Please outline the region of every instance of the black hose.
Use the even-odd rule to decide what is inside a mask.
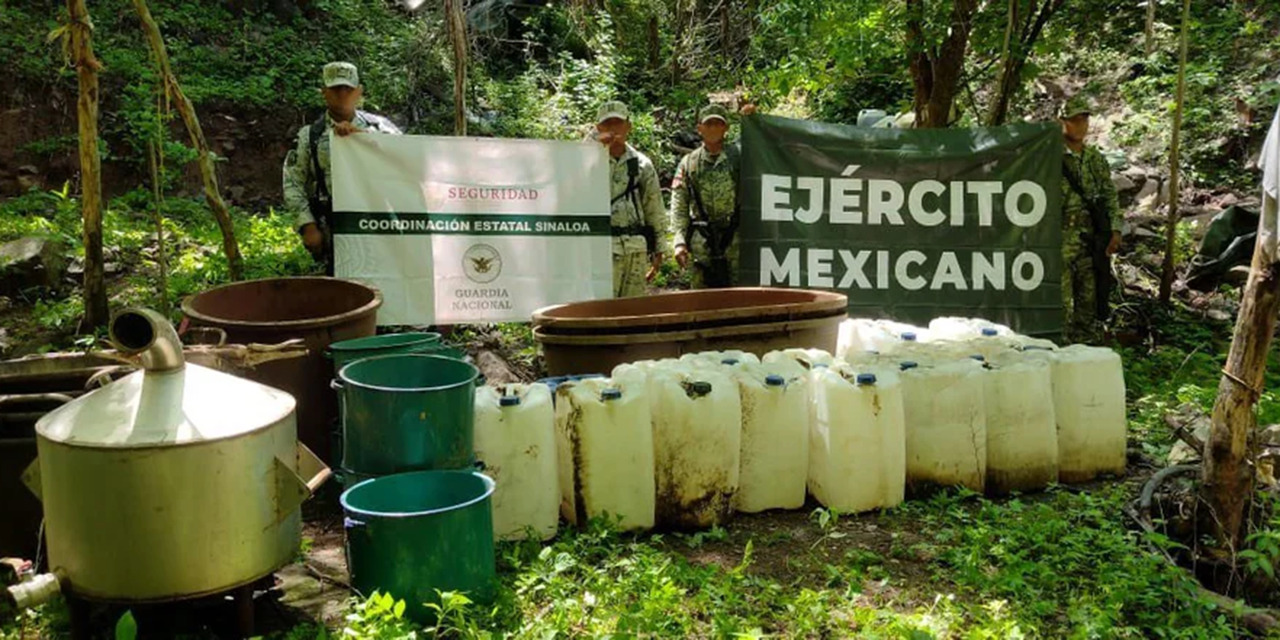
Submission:
[[[1142,489],[1139,500],[1140,514],[1149,521],[1151,506],[1155,492],[1162,483],[1172,477],[1200,470],[1200,464],[1183,464],[1166,467],[1154,474],[1147,482]]]

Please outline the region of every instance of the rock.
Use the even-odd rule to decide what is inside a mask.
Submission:
[[[1140,208],[1151,211],[1155,209],[1160,203],[1160,180],[1152,178],[1145,181],[1139,191],[1135,196],[1135,200]]]
[[[1207,311],[1207,317],[1213,320],[1221,322],[1231,321],[1233,315],[1221,309],[1211,309]]]
[[[242,186],[233,186],[228,188],[228,194],[231,200],[235,202],[242,202],[245,192],[245,188]]]
[[[1280,424],[1272,425],[1260,430],[1259,443],[1263,446],[1268,446],[1275,447],[1280,446]]]
[[[1126,168],[1122,172],[1123,175],[1135,182],[1135,184],[1141,183],[1146,181],[1151,173],[1149,169],[1137,165]]]
[[[1241,201],[1235,193],[1226,193],[1216,199],[1215,204],[1220,208],[1224,209],[1237,204]]]
[[[1123,173],[1112,173],[1112,180],[1117,191],[1122,193],[1137,189],[1137,183]]]
[[[231,139],[221,140],[221,147],[224,152],[233,152],[236,148],[236,144]]]
[[[475,362],[476,366],[485,377],[488,384],[505,384],[522,382],[519,377],[502,357],[493,351],[482,349],[476,353]]]
[[[61,279],[64,269],[64,262],[57,242],[52,239],[31,236],[0,245],[0,295],[13,296],[24,290],[36,287],[55,287]]]
[[[34,175],[40,173],[37,167],[33,165],[23,165],[18,168],[19,173],[23,174]]]
[[[1203,449],[1209,438],[1212,424],[1210,416],[1198,406],[1192,403],[1184,403],[1175,410],[1165,415],[1163,421],[1176,432],[1181,432],[1183,436],[1177,439],[1168,456],[1168,463],[1172,465],[1200,459]]]
[[[1161,234],[1145,227],[1138,226],[1133,229],[1133,235],[1142,238],[1162,238]]]
[[[0,312],[7,311],[12,305],[12,301],[10,297],[4,296],[0,296]],[[0,336],[4,336],[4,330],[0,327]]]

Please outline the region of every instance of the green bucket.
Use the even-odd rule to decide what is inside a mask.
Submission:
[[[341,397],[343,448],[341,468],[343,472],[370,475],[384,475],[408,471],[468,468],[474,463],[474,390],[479,371],[472,365],[462,361],[436,355],[404,354],[361,359],[342,368],[334,385]]]
[[[488,477],[472,471],[424,471],[385,476],[360,483],[342,493],[347,559],[352,588],[365,597],[377,590],[407,602],[406,614],[412,619],[431,625],[435,614],[425,603],[439,603],[438,591],[462,592],[475,603],[488,604],[497,593],[491,499],[496,484]]]
[[[328,348],[328,355],[334,362],[335,371],[339,371],[348,364],[360,359],[376,356],[415,353],[434,353],[444,346],[440,344],[441,334],[426,332],[377,335],[331,343]]]

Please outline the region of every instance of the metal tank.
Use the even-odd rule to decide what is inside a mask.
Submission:
[[[50,570],[65,591],[80,597],[115,602],[145,602],[184,599],[223,592],[256,581],[291,561],[299,546],[301,522],[300,505],[329,477],[329,470],[297,438],[294,399],[284,392],[184,361],[177,335],[165,318],[151,310],[133,309],[120,312],[110,324],[111,338],[122,352],[139,354],[144,369],[68,403],[41,418],[36,425],[38,456],[23,478],[43,502]]]

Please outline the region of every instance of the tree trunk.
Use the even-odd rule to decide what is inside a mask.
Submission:
[[[160,146],[163,142],[163,136],[158,142],[148,143],[148,154],[155,209],[153,218],[156,228],[156,257],[158,269],[160,309],[163,314],[168,316],[170,309],[166,248],[166,244],[164,236],[162,207],[163,200],[161,178],[163,167],[162,151]]]
[[[1171,290],[1175,272],[1175,257],[1174,253],[1177,223],[1179,218],[1180,184],[1179,186],[1180,143],[1185,95],[1185,75],[1186,71],[1190,0],[1184,0],[1180,41],[1180,55],[1175,110],[1170,155],[1169,207],[1166,225],[1166,244],[1161,283],[1159,293],[1162,303],[1168,303],[1171,298]]]
[[[465,93],[468,59],[468,45],[465,18],[462,4],[463,0],[446,0],[445,5],[446,14],[453,51],[454,85],[455,135],[465,136],[467,128]]]
[[[83,242],[85,251],[83,281],[84,309],[83,327],[90,330],[106,325],[109,318],[108,302],[104,278],[103,255],[101,179],[98,134],[99,83],[97,74],[102,65],[96,60],[92,47],[92,25],[84,0],[66,0],[70,19],[67,35],[70,39],[72,60],[76,68],[78,83],[78,118],[79,156],[81,168],[81,197],[83,228]]]
[[[1243,528],[1244,515],[1253,493],[1254,473],[1250,454],[1256,418],[1253,410],[1263,385],[1266,361],[1280,308],[1280,264],[1264,264],[1261,248],[1256,248],[1249,279],[1243,294],[1233,340],[1213,410],[1210,437],[1206,448],[1201,491],[1203,506],[1208,508],[1207,516],[1199,518],[1222,550],[1234,552],[1238,547]]]
[[[660,59],[661,49],[659,23],[658,17],[655,13],[649,17],[647,24],[648,66],[650,70],[656,70],[660,65]]]
[[[1019,15],[1019,0],[1010,0],[1009,19],[1006,34],[1006,42],[1002,68],[996,95],[987,121],[990,126],[999,126],[1006,122],[1012,101],[1021,85],[1021,74],[1045,26],[1050,19],[1064,4],[1066,0],[1047,0],[1037,8],[1034,0],[1024,17]]]
[[[914,108],[916,115],[916,128],[935,128],[948,126],[965,60],[973,16],[978,6],[978,0],[953,0],[948,34],[936,48],[930,46],[924,33],[925,11],[923,0],[907,0],[907,43],[914,88]]]
[[[1156,14],[1157,0],[1147,0],[1147,9],[1145,27],[1145,55],[1150,56],[1154,51],[1154,26]]]
[[[235,281],[243,278],[242,259],[234,233],[234,226],[228,209],[220,193],[213,156],[209,149],[193,105],[186,96],[172,71],[161,33],[150,12],[145,0],[133,0],[133,5],[140,18],[144,34],[155,58],[165,91],[178,111],[188,132],[192,144],[197,150],[205,197],[213,213],[223,238],[224,252],[227,258],[230,279]]]

